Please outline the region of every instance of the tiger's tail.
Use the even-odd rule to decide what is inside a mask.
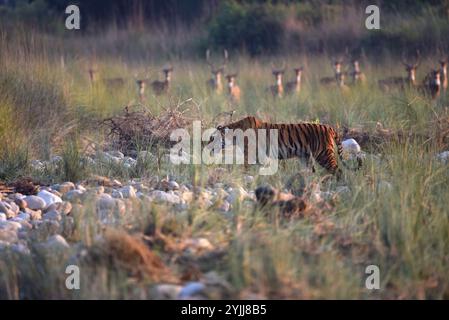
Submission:
[[[338,155],[342,163],[345,168],[350,170],[355,171],[359,170],[362,166],[363,165],[363,161],[362,159],[358,154],[357,157],[357,167],[351,167],[346,164],[343,158],[343,148],[342,144],[341,139],[338,133],[334,130],[334,140],[337,146],[337,149]]]

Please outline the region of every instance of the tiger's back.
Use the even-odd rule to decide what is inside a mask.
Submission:
[[[309,160],[312,156],[316,162],[333,174],[340,174],[335,149],[337,146],[337,153],[342,159],[342,146],[340,138],[338,134],[331,126],[320,124],[307,123],[285,124],[275,124],[264,122],[251,116],[243,119],[219,128],[219,130],[230,129],[240,129],[243,131],[250,129],[265,129],[267,141],[269,141],[269,131],[276,128],[278,134],[277,157],[279,160],[297,157]],[[245,141],[245,159],[249,158],[247,153],[248,149],[247,141]],[[359,168],[362,163],[359,162]]]

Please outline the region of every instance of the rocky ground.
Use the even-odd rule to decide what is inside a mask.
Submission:
[[[252,209],[260,200],[254,187],[254,176],[245,175],[242,185],[217,183],[202,187],[183,183],[178,183],[176,177],[155,177],[122,181],[94,175],[88,179],[75,183],[70,181],[46,186],[38,186],[31,192],[22,193],[12,190],[0,193],[0,253],[6,251],[25,256],[33,255],[34,246],[48,252],[65,251],[76,257],[85,255],[86,245],[76,234],[78,229],[83,227],[82,220],[86,217],[85,213],[91,209],[94,213],[94,225],[102,229],[136,223],[132,213],[135,208],[150,208],[154,205],[162,206],[166,211],[181,215],[187,214],[192,207],[219,212],[226,219],[233,219],[233,208],[245,206]],[[156,278],[160,284],[154,288],[153,296],[159,298],[226,297],[231,291],[230,285],[214,271],[208,271],[196,277],[185,277],[184,281],[163,266],[162,259],[151,254],[146,245],[142,246],[143,241],[130,238],[126,234],[118,235],[112,232],[96,238],[95,243],[104,248],[105,240],[116,253],[120,251],[117,247],[135,248],[135,255],[143,262],[135,263],[129,268],[134,270],[139,263],[151,268],[143,272],[155,277],[155,267],[162,276]],[[341,185],[332,190],[320,191],[320,185],[305,186],[302,195],[273,191],[277,194],[268,200],[279,206],[281,211],[289,212],[289,217],[295,216],[295,213],[314,215],[317,221],[316,233],[332,227],[332,222],[328,221],[321,213],[331,209],[334,201],[350,192],[349,188]],[[165,238],[160,234],[153,233],[151,241],[163,241],[165,250],[180,252],[184,255],[201,253],[220,254],[220,245],[213,237],[185,238],[172,241]],[[103,161],[111,162],[128,168],[136,165],[137,160],[115,151],[102,153],[95,158],[87,158],[92,163]],[[343,145],[348,154],[360,154],[360,148],[354,140],[347,140]],[[61,159],[56,156],[48,163],[37,160],[33,161],[34,169],[39,170],[50,164],[57,164]],[[449,151],[437,155],[437,160],[448,162]],[[383,181],[379,187],[390,188],[388,181]],[[297,207],[298,198],[305,203],[303,207]],[[226,174],[225,169],[217,169],[222,170],[221,174]]]

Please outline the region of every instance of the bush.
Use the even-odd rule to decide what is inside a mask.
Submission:
[[[232,1],[223,3],[220,11],[211,23],[208,38],[211,45],[221,48],[246,50],[252,56],[264,53],[275,53],[280,47],[284,39],[283,12],[282,7],[276,6],[269,4],[262,5],[257,3],[253,4],[241,4]]]

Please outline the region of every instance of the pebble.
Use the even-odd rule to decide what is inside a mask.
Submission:
[[[155,295],[155,299],[161,300],[164,299],[176,299],[179,295],[182,289],[182,286],[178,285],[170,284],[159,284],[154,287]]]
[[[31,215],[28,213],[21,212],[21,213],[17,215],[17,218],[19,218],[23,220],[30,221],[31,219]]]
[[[46,190],[42,190],[38,192],[37,196],[41,198],[45,201],[46,205],[45,208],[55,203],[61,203],[62,201],[62,199],[57,195],[50,192]],[[42,208],[37,208],[40,209]]]
[[[361,152],[361,148],[357,141],[351,138],[351,139],[344,140],[342,143],[343,151],[349,154],[357,154]]]
[[[117,190],[113,190],[111,194],[112,197],[115,198],[119,199],[123,199],[124,197],[122,193],[123,192],[121,192]]]
[[[228,212],[230,210],[231,206],[229,202],[225,200],[219,205],[218,210],[224,212]]]
[[[125,186],[119,190],[122,194],[124,198],[137,198],[136,191],[133,186]]]
[[[63,198],[66,200],[71,201],[75,201],[81,199],[84,193],[85,192],[79,189],[75,189],[77,190],[72,190],[64,194]]]
[[[448,164],[449,162],[449,151],[445,151],[436,155],[436,159],[442,163],[443,164]]]
[[[243,179],[246,184],[252,184],[254,181],[255,180],[253,176],[249,175],[245,175]]]
[[[56,190],[63,194],[64,194],[72,190],[75,190],[76,188],[75,184],[72,182],[65,182],[63,183],[58,185],[57,189]]]
[[[61,221],[62,217],[60,213],[58,211],[54,210],[52,211],[50,211],[44,214],[43,217],[44,220],[50,220]]]
[[[27,207],[31,209],[32,210],[42,210],[46,207],[46,203],[45,200],[40,197],[33,195],[29,195],[24,198],[25,202],[27,203]]]
[[[173,193],[169,192],[165,192],[160,190],[157,190],[153,191],[149,194],[150,198],[157,202],[164,202],[173,204],[177,204],[181,203],[181,198]]]
[[[195,298],[199,296],[203,293],[206,288],[206,287],[203,283],[199,282],[191,282],[187,284],[180,290],[180,291],[177,298],[180,299],[188,299]]]
[[[64,250],[70,248],[70,247],[65,238],[60,235],[57,234],[50,237],[45,244],[45,247],[50,250]]]

